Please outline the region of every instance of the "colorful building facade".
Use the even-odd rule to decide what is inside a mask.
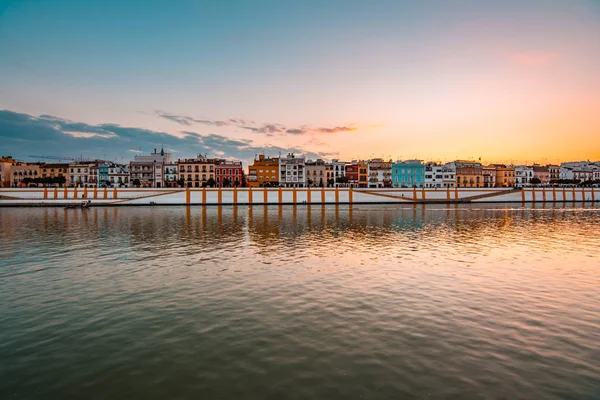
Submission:
[[[248,168],[247,185],[250,187],[274,187],[279,185],[279,157],[267,157],[263,154],[260,154]]]
[[[405,161],[401,161],[395,162],[392,166],[392,187],[409,188],[417,188],[424,187],[425,181],[425,166],[421,160],[409,160]]]

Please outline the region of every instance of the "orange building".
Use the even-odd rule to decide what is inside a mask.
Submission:
[[[483,171],[481,163],[473,161],[458,160],[454,162],[456,170],[456,187],[472,188],[483,187],[484,182],[483,175]]]
[[[250,187],[261,187],[278,186],[279,182],[279,157],[270,158],[261,153],[256,160],[256,157],[253,164],[249,166],[249,173],[247,179],[247,185]]]
[[[496,187],[515,187],[515,168],[509,167],[505,165],[501,164],[492,164],[496,169]]]
[[[362,160],[358,162],[358,187],[361,188],[366,188],[368,187],[369,179],[368,172],[369,170],[368,165],[368,161],[362,161]]]

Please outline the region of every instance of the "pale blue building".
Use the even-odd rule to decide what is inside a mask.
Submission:
[[[404,187],[409,188],[417,187],[418,188],[424,187],[425,175],[425,165],[419,160],[408,160],[401,162],[397,162],[392,165],[392,186],[400,188]]]

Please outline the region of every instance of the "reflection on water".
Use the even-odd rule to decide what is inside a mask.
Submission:
[[[599,209],[590,203],[546,208],[496,205],[409,206],[177,207],[95,208],[88,210],[36,209],[0,209],[0,398],[271,398],[276,399],[335,398],[489,398],[600,399],[600,306]]]

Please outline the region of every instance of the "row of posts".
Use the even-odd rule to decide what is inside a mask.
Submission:
[[[97,188],[73,188],[73,199],[78,199],[80,192],[83,199],[109,199],[108,194],[110,189],[106,188],[99,190]],[[552,202],[557,201],[557,193],[562,193],[562,201],[566,201],[567,190],[572,191],[572,200],[576,201],[577,188],[573,187],[568,189],[563,187],[558,189],[552,187]],[[427,200],[425,187],[419,190],[413,188],[412,198],[403,198],[404,200]],[[324,188],[313,190],[306,188],[307,196],[307,203],[312,203],[312,192],[320,191],[321,197],[321,202],[325,204],[325,197],[326,189]],[[43,198],[46,199],[52,198],[58,200],[59,188],[54,188],[51,194],[48,188],[44,188]],[[456,200],[460,199],[459,194],[459,188],[454,188],[454,197],[450,188],[446,188],[446,200]],[[253,203],[254,193],[261,190],[257,189],[248,188],[248,203]],[[191,204],[191,189],[186,187],[186,204]],[[263,203],[268,203],[268,189],[262,188]],[[238,188],[233,188],[233,204],[237,204],[238,200]],[[292,187],[292,202],[297,204],[297,189]],[[202,189],[202,204],[207,204],[207,189]],[[218,198],[216,203],[222,204],[222,190],[218,187],[217,192]],[[283,204],[283,191],[281,187],[278,190],[278,202]],[[118,192],[117,188],[112,188],[112,195],[111,199],[118,199]],[[542,201],[547,202],[547,192],[546,188],[542,188]],[[339,194],[340,190],[336,186],[335,191],[335,203],[339,203]],[[348,189],[349,197],[348,202],[353,203],[353,188]],[[531,190],[533,203],[537,201],[537,190]],[[586,202],[585,193],[585,189],[581,187],[581,200]],[[60,190],[64,191],[63,196],[64,200],[68,198],[68,190],[66,187]],[[521,190],[522,201],[526,203],[526,190]],[[595,203],[595,192],[592,187],[591,194],[591,201]],[[491,192],[489,196],[502,195],[502,192]],[[421,195],[419,199],[418,191]]]

